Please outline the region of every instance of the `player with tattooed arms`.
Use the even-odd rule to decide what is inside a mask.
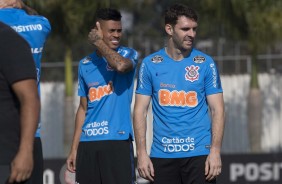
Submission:
[[[131,117],[131,103],[133,92],[133,81],[135,74],[135,70],[137,63],[137,52],[131,48],[120,46],[122,33],[121,16],[120,12],[114,9],[109,8],[99,9],[96,13],[96,26],[89,34],[89,40],[95,47],[95,51],[91,54],[80,61],[78,75],[78,94],[80,97],[80,103],[77,111],[75,123],[75,130],[71,150],[67,160],[67,167],[70,172],[75,172],[76,176],[76,182],[80,184],[132,184],[135,180],[132,143],[133,137]]]

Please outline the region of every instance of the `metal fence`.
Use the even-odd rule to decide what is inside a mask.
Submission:
[[[249,74],[251,71],[251,55],[226,55],[224,56],[215,56],[213,57],[217,64],[221,74],[223,75],[244,74]],[[258,62],[259,73],[282,73],[282,53],[277,55],[258,55],[257,60],[258,58],[257,64]],[[64,68],[65,66],[63,61],[58,62],[48,62],[42,63],[42,72],[41,81],[64,81]],[[73,61],[73,81],[77,81],[78,61]],[[138,62],[140,63],[142,59]]]
[[[217,62],[220,69],[226,109],[226,125],[222,151],[225,153],[249,153],[249,147],[247,125],[247,95],[249,90],[250,72],[250,56],[225,56],[223,57],[214,57]],[[56,158],[64,157],[63,149],[63,128],[64,88],[64,63],[60,62],[56,63],[45,63],[42,67],[42,76],[43,78],[41,87],[42,97],[42,133],[44,152],[45,158]],[[259,60],[263,69],[259,76],[259,82],[263,97],[263,117],[262,122],[263,126],[262,141],[263,152],[282,152],[282,137],[280,132],[282,132],[282,98],[281,94],[282,88],[282,73],[280,69],[282,65],[281,55],[271,55],[273,56],[260,55]],[[77,62],[75,62],[73,67],[74,75],[74,109],[76,109],[78,102],[76,80],[77,82]],[[147,135],[148,140],[153,139],[150,130],[151,125],[148,125],[149,131]],[[149,114],[149,123],[152,118]],[[150,142],[148,142],[148,149],[150,146]]]

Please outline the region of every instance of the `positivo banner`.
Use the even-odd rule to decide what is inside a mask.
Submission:
[[[218,179],[218,184],[282,184],[282,153],[278,154],[248,154],[240,155],[242,154],[230,155],[223,155],[222,158],[223,166],[222,171],[222,175]]]

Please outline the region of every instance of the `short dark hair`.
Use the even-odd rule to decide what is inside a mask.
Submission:
[[[102,9],[98,9],[96,13],[96,19],[97,21],[102,20],[108,20],[121,21],[121,17],[122,17],[120,12],[118,10],[110,8],[100,8]]]
[[[184,16],[193,20],[197,22],[198,18],[196,11],[189,7],[183,4],[178,3],[171,6],[166,9],[164,14],[165,16],[165,24],[171,24],[172,26],[176,25],[177,21],[180,16]]]

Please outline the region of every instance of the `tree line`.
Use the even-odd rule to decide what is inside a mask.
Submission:
[[[167,6],[176,2],[184,3],[196,9],[200,18],[197,39],[207,39],[218,40],[222,37],[229,42],[241,41],[247,44],[248,54],[252,56],[252,60],[250,88],[250,92],[248,100],[250,140],[252,152],[256,152],[260,150],[261,118],[261,93],[259,89],[258,76],[258,68],[257,55],[262,52],[278,43],[281,43],[282,35],[282,1],[278,0],[177,0],[94,0],[34,0],[26,2],[41,14],[48,18],[52,26],[52,33],[45,48],[45,52],[43,62],[60,61],[64,61],[65,65],[65,76],[66,98],[73,97],[73,60],[77,61],[86,55],[90,53],[93,49],[87,41],[87,35],[94,23],[94,16],[97,9],[103,7],[111,7],[116,8],[131,15],[133,19],[132,23],[129,28],[125,30],[123,42],[127,44],[130,38],[135,43],[133,47],[137,50],[143,50],[148,46],[144,42],[144,37],[149,38],[149,41],[156,43],[155,50],[163,46],[163,39],[164,35],[162,13]]]

